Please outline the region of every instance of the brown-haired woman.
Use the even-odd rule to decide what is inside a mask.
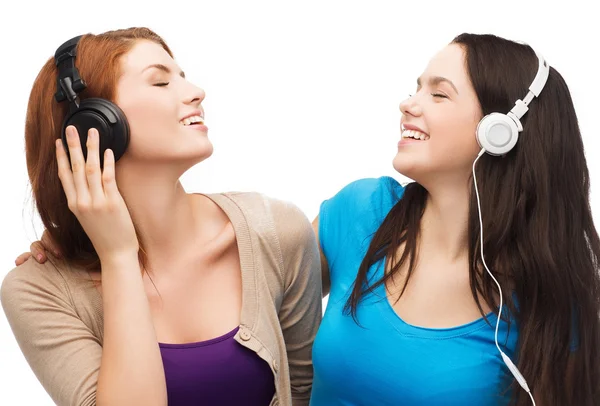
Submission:
[[[314,377],[311,406],[366,405],[523,405],[600,406],[600,241],[592,219],[589,201],[589,175],[577,118],[569,91],[561,75],[534,52],[531,47],[494,36],[463,34],[435,55],[419,78],[416,93],[400,104],[402,137],[392,163],[396,171],[415,181],[404,187],[391,177],[357,180],[323,203],[315,223],[323,253],[324,291],[331,293],[313,349]],[[505,129],[511,128],[519,135],[514,147],[501,154],[502,146],[512,145]],[[514,362],[525,379],[522,389],[509,370]],[[480,124],[483,117],[493,113],[508,114],[513,109],[514,117],[492,115]]]

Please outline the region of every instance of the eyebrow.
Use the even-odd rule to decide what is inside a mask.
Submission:
[[[434,76],[429,79],[429,84],[433,86],[435,86],[442,82],[445,82],[449,84],[454,90],[458,95],[459,93],[456,87],[451,80],[448,79],[440,76]],[[417,85],[421,87],[421,79],[420,76],[417,80]]]
[[[152,64],[144,68],[142,72],[152,68],[158,69],[167,73],[167,74],[171,74],[171,69],[166,66],[162,64]],[[185,78],[185,73],[182,71],[180,71],[180,76],[183,78]]]

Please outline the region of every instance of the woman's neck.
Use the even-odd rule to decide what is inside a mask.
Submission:
[[[136,171],[128,169],[117,174],[117,184],[129,210],[130,215],[138,233],[138,237],[150,263],[155,265],[159,268],[172,262],[175,258],[180,259],[192,254],[197,248],[211,239],[222,230],[224,223],[224,216],[218,207],[209,199],[201,195],[188,194],[184,189],[178,177],[165,170]]]
[[[420,256],[424,258],[436,257],[452,262],[464,260],[468,255],[469,188],[460,188],[453,186],[441,186],[429,191],[424,213],[420,225]]]

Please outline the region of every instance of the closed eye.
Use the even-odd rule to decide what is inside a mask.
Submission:
[[[432,93],[430,94],[434,97],[444,98],[448,98],[449,97],[443,94],[437,93]]]
[[[168,82],[162,82],[160,83],[153,84],[155,85],[153,86],[162,87],[166,86],[170,83]]]

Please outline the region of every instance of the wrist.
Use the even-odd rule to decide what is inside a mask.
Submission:
[[[99,257],[102,269],[112,268],[131,267],[133,263],[139,265],[138,250],[126,250],[128,251],[111,252],[113,253],[104,254]]]

